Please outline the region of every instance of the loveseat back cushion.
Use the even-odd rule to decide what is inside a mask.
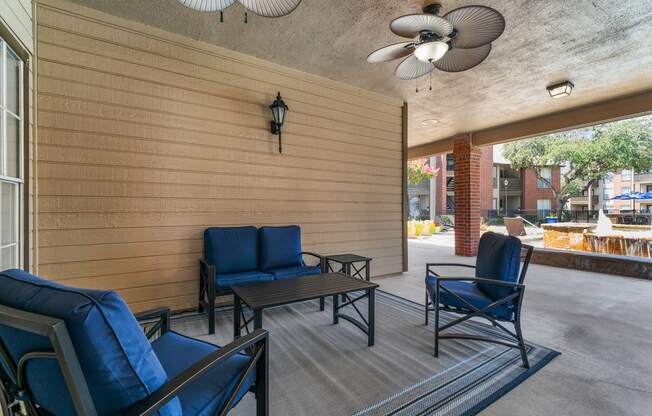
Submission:
[[[0,273],[0,304],[15,309],[60,319],[64,321],[95,406],[99,415],[112,415],[123,414],[128,407],[147,397],[167,381],[168,377],[135,318],[119,295],[112,291],[107,291],[73,288],[39,278],[20,270],[7,270]],[[36,402],[51,413],[58,415],[72,415],[76,413],[57,361],[53,359],[35,359],[29,361],[26,368],[26,380]],[[0,337],[15,364],[25,354],[32,351],[53,351],[50,340],[46,337],[12,327],[0,322]],[[159,415],[170,416],[182,415],[179,400],[175,398],[159,411]]]
[[[206,229],[204,233],[205,257],[209,263],[215,265],[217,274],[223,274],[244,272],[258,269],[258,232],[255,226],[244,226],[242,227],[214,227]]]
[[[491,232],[487,232],[482,235],[479,244],[478,253],[476,261],[476,277],[497,280],[514,283],[518,282],[520,265],[521,241],[517,237],[501,235]],[[484,283],[478,283],[479,288],[494,300],[501,299],[514,292],[512,288]]]
[[[303,264],[301,252],[301,230],[299,226],[295,225],[275,227],[265,226],[259,229],[260,259],[260,269],[265,270],[296,266],[300,266]]]

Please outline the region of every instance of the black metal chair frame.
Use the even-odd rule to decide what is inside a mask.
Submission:
[[[219,296],[233,295],[232,290],[228,289],[218,290],[216,279],[216,265],[209,263],[207,259],[200,259],[200,269],[199,288],[198,307],[199,313],[207,312],[209,325],[209,334],[215,334],[215,298]],[[303,251],[299,254],[312,256],[318,259],[321,273],[324,273],[324,257],[316,253]],[[325,301],[323,297],[320,300],[320,311],[325,311]]]
[[[25,373],[27,361],[34,359],[53,359],[58,361],[77,414],[81,416],[95,416],[97,413],[74,348],[64,321],[53,317],[31,313],[0,305],[0,324],[47,337],[53,347],[53,351],[37,351],[27,352],[16,364],[0,340],[0,358],[7,366],[11,374],[7,374],[4,368],[0,365],[0,379],[1,383],[0,402],[3,416],[23,415],[22,406],[28,416],[43,416],[43,412],[35,401],[26,382]],[[256,416],[265,416],[269,414],[269,392],[268,333],[264,330],[258,330],[231,343],[208,355],[163,385],[149,396],[129,408],[123,415],[128,416],[146,416],[155,414],[158,410],[211,368],[224,362],[239,352],[247,350],[252,352],[251,357],[245,369],[225,402],[215,415],[224,416],[232,409],[237,394],[244,382],[255,368],[256,378],[251,390],[256,396],[257,407]],[[170,328],[170,310],[165,307],[135,315],[139,321],[156,321],[144,331],[148,338],[167,332]]]
[[[527,355],[527,346],[523,339],[521,325],[521,310],[525,289],[524,280],[534,248],[524,244],[521,251],[520,259],[523,263],[517,283],[491,279],[471,277],[442,277],[436,272],[431,267],[460,267],[476,269],[474,265],[455,263],[426,263],[426,277],[432,273],[436,278],[435,297],[436,303],[432,304],[427,289],[425,299],[425,326],[429,321],[429,312],[435,312],[434,356],[438,357],[440,339],[462,339],[489,342],[519,349],[524,367],[529,369],[529,363]],[[514,289],[513,293],[501,299],[495,301],[483,308],[478,308],[440,283],[447,281],[460,281],[491,284],[497,286],[506,287]],[[457,333],[440,334],[445,330],[466,321],[472,318],[483,318],[489,321],[496,328],[500,329],[505,334],[498,334],[494,337]],[[490,315],[492,310],[512,301],[514,311],[512,319],[504,319]],[[439,301],[441,290],[445,291],[462,303],[466,308],[457,308],[441,305]],[[441,326],[439,325],[440,311],[464,315]],[[514,330],[513,332],[500,323],[507,322],[513,324]]]

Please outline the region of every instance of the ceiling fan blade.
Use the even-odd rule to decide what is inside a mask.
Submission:
[[[434,68],[432,64],[428,62],[423,62],[416,58],[416,56],[412,55],[407,58],[400,63],[396,68],[395,72],[395,76],[399,79],[404,80],[409,80],[418,78],[431,72]]]
[[[438,69],[445,72],[461,72],[472,68],[478,65],[486,59],[491,50],[491,44],[487,44],[476,48],[470,49],[452,48],[440,59],[432,64]]]
[[[444,16],[453,26],[457,32],[457,36],[453,38],[452,45],[457,48],[475,48],[492,42],[502,34],[505,28],[505,19],[499,12],[491,8],[483,6],[466,6],[451,11]]]
[[[266,17],[280,17],[291,13],[301,2],[301,0],[238,0],[244,7],[258,15]]]
[[[181,3],[186,6],[195,10],[202,11],[216,11],[223,10],[235,3],[235,0],[177,0]]]
[[[386,46],[375,51],[368,55],[367,61],[371,63],[376,63],[385,62],[397,59],[408,55],[414,52],[414,42],[403,42]]]
[[[453,29],[453,25],[447,20],[435,15],[429,14],[410,14],[394,19],[390,24],[391,31],[397,35],[409,38],[413,38],[419,35],[421,31],[430,31],[442,37],[447,36]]]

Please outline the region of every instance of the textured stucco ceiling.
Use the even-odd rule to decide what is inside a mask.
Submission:
[[[388,95],[400,97],[409,103],[409,146],[445,138],[458,133],[478,130],[569,108],[625,94],[652,88],[652,0],[631,0],[620,2],[600,0],[443,0],[444,12],[463,5],[480,4],[495,8],[505,16],[507,25],[504,33],[493,45],[493,49],[487,60],[477,67],[462,73],[433,72],[431,92],[428,88],[428,76],[418,80],[420,92],[415,93],[416,81],[397,81],[392,74],[398,61],[382,64],[368,64],[365,59],[368,53],[377,48],[401,40],[389,31],[389,20],[404,14],[419,12],[426,0],[305,0],[291,15],[276,19],[264,18],[249,14],[249,24],[243,24],[244,10],[239,4],[224,11],[225,23],[219,23],[219,13],[201,13],[185,7],[175,0],[72,0],[77,3],[284,65]],[[576,86],[571,97],[553,101],[547,94],[545,86],[564,79],[570,79]],[[420,121],[433,118],[440,120],[436,126],[423,126]]]

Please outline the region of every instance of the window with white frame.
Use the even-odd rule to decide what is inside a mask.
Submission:
[[[630,181],[632,177],[632,172],[631,170],[623,169],[621,172],[621,180],[624,181]]]
[[[549,167],[544,167],[539,169],[539,173],[541,178],[543,179],[537,179],[537,188],[543,189],[546,188],[550,188],[550,184],[552,183],[552,169]]]
[[[539,218],[543,218],[551,214],[551,200],[549,199],[538,199],[537,202],[537,209]]]
[[[24,180],[23,173],[23,62],[11,49],[4,40],[0,37],[0,188],[0,270],[20,267],[22,260],[22,197]]]

